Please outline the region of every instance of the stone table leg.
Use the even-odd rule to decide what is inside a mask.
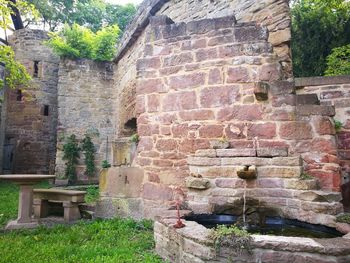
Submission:
[[[33,185],[20,185],[19,201],[18,216],[17,222],[20,223],[28,223],[32,222],[31,215],[32,217],[33,197]]]

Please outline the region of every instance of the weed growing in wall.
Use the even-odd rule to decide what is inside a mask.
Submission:
[[[111,166],[111,165],[107,160],[103,160],[102,164],[102,168],[106,169],[104,168],[110,168]]]
[[[341,131],[339,130],[341,130],[343,126],[342,122],[338,120],[334,120],[334,126],[337,133]]]
[[[232,257],[241,255],[245,251],[251,254],[252,250],[251,245],[252,241],[252,237],[250,235],[245,229],[241,229],[234,225],[230,226],[222,225],[218,225],[215,229],[211,231],[210,236],[214,241],[215,247],[218,253],[222,247],[229,247],[230,251]]]
[[[94,156],[95,152],[95,148],[91,138],[89,135],[85,135],[85,138],[83,139],[81,148],[84,154],[85,159],[84,162],[86,166],[86,170],[85,173],[90,177],[94,176],[96,169],[95,164],[95,160]]]
[[[76,166],[78,163],[79,157],[80,157],[79,153],[80,149],[77,142],[76,137],[73,133],[72,135],[68,137],[66,142],[63,146],[63,160],[66,160],[65,176],[69,179],[69,184],[73,184],[75,183],[77,179],[76,170]]]

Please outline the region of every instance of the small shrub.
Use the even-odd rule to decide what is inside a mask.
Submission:
[[[307,173],[303,172],[300,176],[300,179],[303,180],[309,180],[314,179],[314,177]]]
[[[95,160],[94,156],[95,152],[95,148],[90,136],[89,135],[85,135],[85,137],[82,142],[82,148],[85,158],[84,163],[85,161],[86,169],[86,174],[90,177],[94,176],[95,174],[96,169],[94,160]]]
[[[139,135],[137,134],[135,134],[130,137],[130,142],[138,143],[139,141]]]
[[[106,27],[95,33],[90,30],[90,29],[74,24],[72,26],[66,25],[64,27],[59,33],[50,33],[50,39],[45,43],[52,48],[55,53],[61,57],[66,57],[71,59],[84,58],[100,61],[111,61],[115,55],[116,49],[116,44],[120,30],[117,25]]]
[[[243,252],[246,251],[251,255],[252,250],[251,246],[252,238],[249,233],[245,229],[241,229],[234,225],[231,226],[219,225],[216,229],[212,230],[210,236],[214,241],[215,248],[219,252],[222,247],[228,247],[233,250],[231,256],[237,256],[242,255]]]
[[[341,128],[342,130],[343,124],[342,122],[338,120],[334,120],[334,126],[337,133],[340,132]]]
[[[107,160],[103,160],[102,164],[102,168],[110,168],[111,166],[111,165]]]
[[[350,224],[350,214],[348,213],[344,214],[343,214],[336,217],[336,221],[341,223],[345,223]]]
[[[99,188],[95,186],[89,186],[86,190],[87,193],[85,197],[85,201],[88,203],[92,203],[96,202],[99,198]]]
[[[76,182],[76,165],[78,164],[78,160],[80,156],[79,151],[80,153],[80,147],[79,149],[78,143],[74,134],[73,134],[67,138],[67,142],[63,145],[63,160],[66,160],[65,176],[68,178],[70,184],[72,184]]]
[[[344,46],[332,49],[331,53],[327,58],[327,68],[325,72],[326,76],[346,75],[350,75],[350,44]]]

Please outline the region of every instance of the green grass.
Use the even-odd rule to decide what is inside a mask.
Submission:
[[[29,262],[44,263],[44,262],[85,263],[93,262],[100,263],[117,263],[136,262],[155,263],[163,261],[153,252],[154,244],[152,226],[152,222],[148,221],[137,222],[130,219],[125,220],[119,219],[112,220],[101,220],[81,222],[72,226],[58,225],[52,228],[46,228],[42,227],[34,230],[27,230],[7,232],[0,232],[0,263],[25,263]],[[13,219],[17,217],[18,187],[12,184],[0,182],[0,229],[4,226],[9,219]],[[95,200],[98,191],[95,189],[88,194],[90,200]],[[48,184],[41,184],[35,187],[48,187]]]

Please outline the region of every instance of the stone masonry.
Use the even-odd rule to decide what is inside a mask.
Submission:
[[[302,155],[306,164],[305,170],[309,171],[307,161],[323,152],[322,161],[315,169],[313,175],[319,178],[320,186],[324,191],[339,191],[340,180],[334,130],[331,117],[335,114],[333,107],[303,104],[297,105],[294,82],[283,80],[284,76],[281,65],[268,40],[268,31],[266,27],[252,23],[237,23],[234,17],[207,19],[185,23],[173,23],[168,17],[160,16],[151,20],[151,25],[146,34],[146,43],[143,58],[137,61],[138,79],[136,90],[136,112],[138,116],[138,133],[141,139],[138,148],[137,164],[144,169],[146,181],[143,186],[143,196],[146,207],[156,207],[174,199],[174,186],[185,186],[185,179],[191,174],[201,177],[230,178],[227,186],[215,186],[228,189],[217,189],[218,196],[227,202],[227,198],[242,197],[243,192],[238,189],[231,189],[236,182],[235,166],[256,165],[256,157],[265,157],[266,167],[258,169],[258,178],[281,178],[276,184],[284,184],[284,178],[293,178],[298,180],[303,171],[302,165],[267,165],[272,157],[298,157]],[[266,198],[266,203],[289,207],[285,198],[299,199],[293,194],[302,194],[293,191],[278,189],[279,193],[273,193],[263,185],[252,186],[256,194],[256,187],[265,192],[256,198],[262,202],[261,196]],[[188,195],[189,207],[194,210],[198,207],[207,205],[207,210],[200,212],[213,212],[213,205],[208,199],[215,188],[210,188],[209,192],[192,195]],[[196,158],[194,164],[189,157],[199,150],[213,149],[221,141],[228,141],[230,149],[214,156],[206,152]],[[339,194],[335,194],[335,200],[330,200],[327,208],[331,207],[335,208],[334,213],[323,209],[324,214],[336,214],[342,211],[341,205],[335,205],[339,200]],[[250,161],[239,162],[235,157],[254,157]],[[303,210],[298,203],[293,218]],[[312,221],[319,220],[312,216],[305,216],[305,220]],[[207,170],[197,170],[192,167],[197,164]],[[228,157],[226,165],[221,161],[221,157]],[[151,216],[153,209],[145,209]],[[317,190],[316,186],[304,190]],[[279,161],[288,163],[288,159]]]
[[[57,143],[56,166],[56,175],[64,175],[65,163],[62,159],[63,153],[63,144],[68,136],[75,134],[78,140],[82,140],[87,133],[92,137],[96,149],[95,160],[97,169],[96,173],[100,169],[102,161],[106,159],[110,162],[111,143],[107,144],[107,137],[110,143],[115,133],[115,128],[113,114],[115,110],[115,103],[116,99],[113,84],[113,65],[110,63],[95,62],[87,60],[78,60],[74,61],[66,59],[60,61],[58,88],[58,126],[57,130],[58,138]],[[77,171],[79,180],[84,180],[88,179],[85,173],[85,167],[83,161],[83,156],[81,153],[80,164]]]
[[[23,29],[17,31],[10,37],[9,42],[15,51],[16,59],[22,63],[27,69],[29,73],[33,78],[29,87],[24,90],[20,87],[16,90],[7,90],[5,97],[6,109],[4,114],[5,130],[5,136],[4,140],[5,146],[8,155],[12,155],[7,160],[6,172],[21,173],[54,173],[54,169],[56,146],[57,104],[57,91],[58,69],[59,58],[53,55],[52,51],[42,43],[48,38],[46,33],[40,30],[33,30]]]

